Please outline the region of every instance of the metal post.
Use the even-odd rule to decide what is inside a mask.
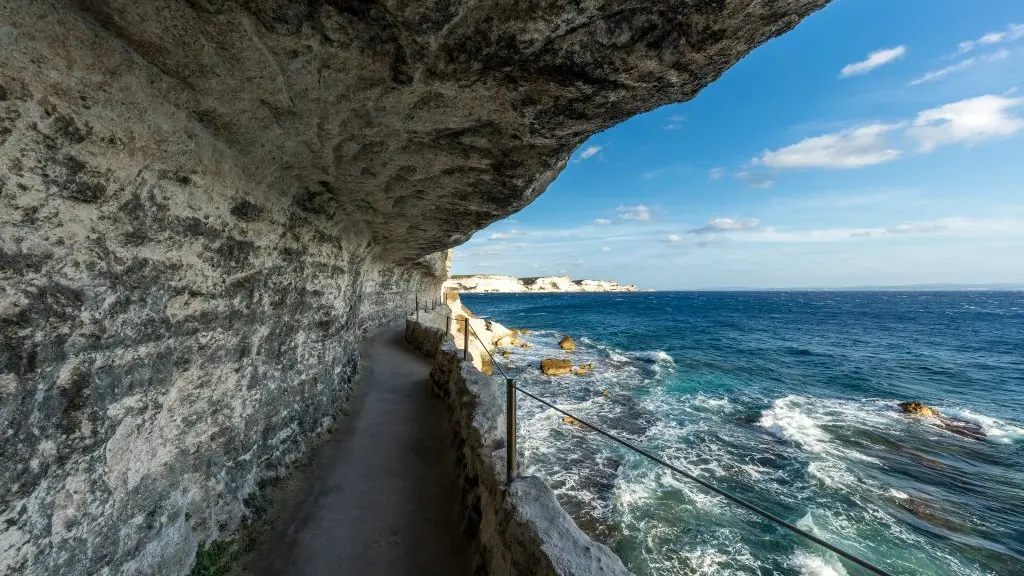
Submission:
[[[464,321],[464,360],[469,361],[469,332],[470,328],[469,323],[469,319],[467,316]]]
[[[451,317],[450,315],[446,315],[446,324],[445,337],[447,337],[447,334],[451,332]]]
[[[509,485],[514,481],[516,473],[517,429],[516,416],[517,412],[516,405],[516,390],[514,381],[511,377],[506,379],[507,389],[507,399],[506,422],[507,426],[506,435],[506,481]]]
[[[415,309],[415,320],[418,324],[419,322],[419,304],[418,295],[416,296]]]

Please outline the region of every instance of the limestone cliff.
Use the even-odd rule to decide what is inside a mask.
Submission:
[[[456,276],[451,278],[444,283],[445,289],[469,293],[511,293],[534,292],[634,292],[638,290],[635,285],[624,285],[608,280],[574,280],[566,276],[528,277],[520,278],[504,275],[485,275]]]
[[[444,274],[444,250],[538,197],[586,136],[658,105],[690,98],[755,46],[789,29],[828,0],[662,0],[632,5],[603,0],[521,2],[325,0],[7,0],[0,7],[0,574],[179,574],[189,570],[197,545],[231,534],[245,514],[247,497],[265,478],[282,470],[329,423],[349,392],[361,333],[408,312],[417,294],[425,301],[437,296]]]

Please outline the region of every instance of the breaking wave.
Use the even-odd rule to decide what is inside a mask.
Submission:
[[[861,325],[850,331],[857,336],[830,340],[833,328],[815,333],[815,327],[851,317],[837,312],[845,297],[829,294],[826,302],[805,293],[799,305],[826,315],[803,325],[787,309],[774,335],[750,324],[764,318],[765,295],[745,315],[731,312],[721,320],[707,320],[709,295],[665,295],[660,298],[701,300],[688,314],[671,317],[677,340],[604,329],[608,322],[639,327],[635,301],[625,297],[618,312],[603,304],[593,310],[593,323],[551,328],[556,320],[567,324],[588,316],[518,317],[512,309],[495,316],[513,325],[531,327],[530,319],[546,325],[524,337],[534,347],[511,350],[512,373],[527,389],[647,449],[686,471],[757,503],[822,537],[897,573],[976,576],[999,573],[1024,563],[1024,513],[1007,503],[1024,500],[1021,423],[971,401],[980,393],[962,392],[959,381],[941,389],[948,402],[927,395],[944,379],[962,378],[957,365],[937,363],[938,353],[924,360],[909,360],[908,319],[899,321],[900,339],[872,344],[870,330]],[[761,574],[845,576],[848,570],[838,558],[775,528],[729,502],[586,429],[564,422],[559,414],[524,399],[519,406],[520,442],[528,472],[543,477],[578,524],[596,539],[610,545],[637,576],[661,574]],[[905,416],[895,404],[910,399],[929,401],[948,417],[979,426],[987,443],[940,432],[925,419]],[[580,376],[546,377],[535,368],[541,358],[570,357],[575,364],[594,363],[593,372]],[[565,331],[573,333],[578,349],[567,353],[557,346]],[[1015,372],[1002,372],[1013,402]],[[926,314],[928,309],[915,301],[913,319]],[[894,296],[885,306],[903,306]],[[858,306],[872,297],[857,295]]]

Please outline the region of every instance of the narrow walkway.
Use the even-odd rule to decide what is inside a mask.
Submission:
[[[459,528],[459,502],[455,458],[443,404],[431,391],[427,381],[430,363],[405,345],[401,325],[384,328],[361,346],[361,383],[337,429],[297,475],[296,485],[288,487],[288,502],[275,506],[272,528],[254,543],[258,548],[252,555],[245,572],[259,575],[419,575],[458,576],[471,574],[471,561],[467,543]]]

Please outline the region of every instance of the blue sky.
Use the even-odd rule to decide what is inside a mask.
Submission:
[[[657,289],[889,285],[929,283],[1024,283],[1024,3],[1017,0],[837,0],[789,33],[760,47],[690,102],[665,106],[590,137],[574,154],[566,169],[540,198],[519,213],[490,226],[456,249],[453,273],[499,273],[523,276],[567,274],[575,278],[611,279]]]

